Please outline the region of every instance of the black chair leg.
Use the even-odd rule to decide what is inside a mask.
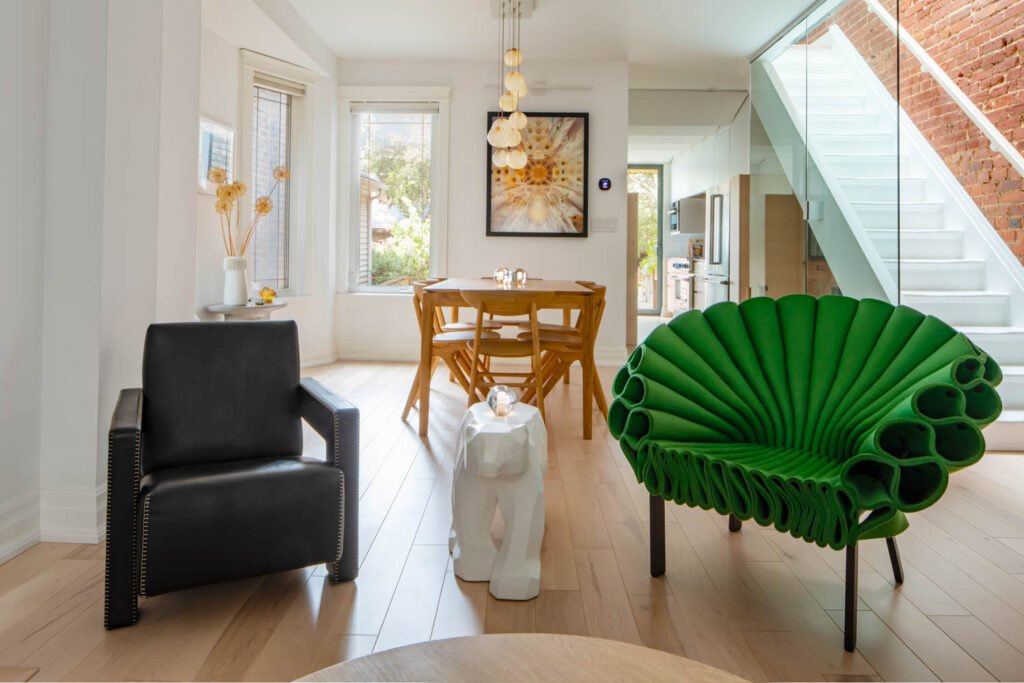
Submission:
[[[856,649],[857,627],[857,595],[858,573],[858,549],[855,542],[846,547],[845,607],[844,646],[846,651],[852,652]]]
[[[898,585],[904,583],[904,574],[901,560],[895,538],[889,536],[886,541],[892,568],[895,581]]]
[[[730,514],[728,517],[728,528],[730,532],[736,532],[741,530],[742,526],[742,521],[734,515]]]
[[[659,496],[650,495],[650,570],[653,577],[662,576],[665,572],[666,561],[665,540],[665,500]]]

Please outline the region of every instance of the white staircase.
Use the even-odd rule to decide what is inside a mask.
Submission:
[[[885,289],[904,304],[936,316],[966,333],[975,343],[993,356],[1003,369],[1004,379],[999,391],[1005,407],[1000,421],[985,432],[991,449],[1024,450],[1024,269],[905,114],[897,114],[896,103],[836,26],[812,45],[793,45],[767,66],[767,73],[838,208]],[[837,272],[841,290],[857,296],[846,288]],[[897,198],[896,178],[902,177]],[[901,133],[897,149],[897,119]]]

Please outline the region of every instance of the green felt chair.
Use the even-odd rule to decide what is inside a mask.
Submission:
[[[792,295],[776,300],[764,297],[687,312],[656,328],[633,353],[614,379],[608,424],[639,479],[651,493],[651,573],[655,576],[665,573],[664,500],[729,514],[729,530],[738,532],[742,520],[752,520],[825,547],[847,550],[845,647],[852,652],[856,639],[857,544],[861,540],[886,538],[897,583],[904,578],[894,537],[908,527],[907,513],[930,506],[945,492],[949,473],[978,461],[985,451],[981,428],[998,418],[1002,404],[994,387],[1002,380],[998,364],[963,335],[936,318],[878,300]]]

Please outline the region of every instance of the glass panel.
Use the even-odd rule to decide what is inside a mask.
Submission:
[[[752,178],[751,241],[761,229],[765,237],[767,295],[777,297],[795,288],[794,278],[781,275],[796,266],[802,271],[802,290],[815,295],[838,293],[897,301],[899,265],[899,136],[894,95],[898,80],[895,68],[896,39],[861,0],[825,1],[752,64],[752,100],[754,109],[751,158]],[[781,174],[801,207],[803,228],[797,231],[791,211],[781,199],[768,199],[768,188],[779,189]],[[799,236],[801,255],[797,260],[790,243]]]
[[[358,124],[360,140],[360,241],[359,284],[380,286],[406,286],[430,276],[431,173],[431,155],[433,130],[436,114],[416,112],[367,113],[355,114]]]
[[[277,183],[272,173],[277,166],[289,166],[291,113],[292,95],[257,86],[254,90],[253,127],[253,197],[269,196],[273,204],[272,210],[261,221],[254,232],[252,251],[253,281],[258,288],[269,286],[277,291],[289,288],[289,243],[288,206],[290,179]]]
[[[801,40],[806,31],[806,21],[802,23],[773,46],[752,65],[751,166],[750,197],[751,294],[778,297],[806,291],[804,242],[807,233],[803,217],[806,203],[807,153],[805,143],[807,120],[807,51]],[[764,260],[756,259],[756,254],[764,254]]]

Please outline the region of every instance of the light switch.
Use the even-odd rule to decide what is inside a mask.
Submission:
[[[613,233],[617,231],[617,218],[595,218],[590,221],[591,225],[591,231],[595,233]]]

